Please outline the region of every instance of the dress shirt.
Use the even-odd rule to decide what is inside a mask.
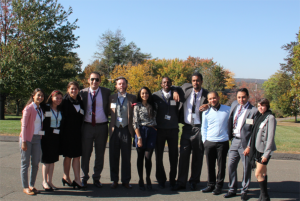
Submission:
[[[165,99],[166,97],[170,98],[171,96],[171,89],[169,92],[165,92],[163,89],[162,91]]]
[[[61,113],[62,112],[58,112],[58,114],[56,111],[52,110],[51,112],[52,114],[50,122],[50,127],[52,128],[56,128],[60,127],[60,122],[62,118]],[[57,116],[57,121],[56,119]],[[54,115],[53,113],[54,111]]]
[[[73,105],[75,108],[77,112],[79,112],[81,108],[80,109],[80,104],[76,105],[73,104]]]
[[[124,94],[122,94],[118,92],[118,98],[121,104],[123,101],[125,97],[126,99],[126,93],[127,95],[126,91]]]
[[[36,118],[34,124],[34,135],[39,135],[39,131],[43,130],[42,129],[42,125],[41,123],[44,119],[44,117],[42,109],[39,106],[39,109],[37,109],[37,105],[33,102],[33,105],[34,107],[37,111]],[[39,115],[40,112],[41,118]]]
[[[84,121],[87,122],[92,123],[92,115],[90,115],[92,111],[92,102],[91,97],[93,97],[93,92],[95,91],[95,95],[97,94],[96,98],[95,119],[97,124],[98,123],[103,123],[108,121],[108,120],[105,114],[103,106],[103,102],[102,95],[100,87],[96,90],[92,90],[93,89],[89,88],[87,106],[87,110],[85,114],[85,118]],[[99,90],[98,95],[97,92],[97,90]]]
[[[238,113],[238,109],[239,110],[241,106],[242,108],[240,114],[240,115],[237,120],[237,125],[233,130],[233,136],[238,137],[240,137],[240,131],[243,125],[244,120],[247,109],[249,107],[250,103],[248,102],[244,105],[238,105],[234,114],[233,121],[234,124],[234,119],[235,119]]]
[[[184,119],[185,123],[190,124],[192,123],[192,108],[194,100],[194,93],[196,93],[196,103],[195,110],[196,118],[194,120],[194,124],[201,124],[199,113],[199,110],[201,98],[203,90],[201,87],[201,90],[199,92],[195,92],[193,88],[193,90],[187,99],[184,104]]]

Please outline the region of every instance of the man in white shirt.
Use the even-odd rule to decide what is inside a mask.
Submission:
[[[90,159],[93,149],[93,143],[95,146],[95,158],[93,180],[93,184],[97,187],[101,189],[102,185],[100,181],[101,173],[103,169],[104,159],[104,155],[107,141],[108,133],[108,113],[109,105],[108,107],[110,93],[111,93],[109,89],[103,87],[99,87],[101,80],[100,74],[97,72],[91,72],[88,82],[91,86],[80,91],[80,95],[83,101],[85,114],[83,127],[82,138],[82,154],[81,161],[82,177],[82,185],[85,189],[87,186],[87,181],[89,178],[89,167]]]

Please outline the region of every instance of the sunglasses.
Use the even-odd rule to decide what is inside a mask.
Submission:
[[[89,79],[93,82],[94,81],[99,82],[101,80],[98,78],[91,78]]]

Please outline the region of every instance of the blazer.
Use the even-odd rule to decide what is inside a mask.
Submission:
[[[26,142],[27,141],[31,142],[34,132],[34,123],[36,119],[37,112],[32,102],[31,104],[27,105],[24,109],[22,113],[23,113],[23,115],[21,121],[21,130],[20,137],[22,138],[22,142]]]
[[[102,97],[103,105],[104,112],[107,118],[108,118],[109,108],[109,98],[111,91],[109,89],[102,87],[98,87],[101,89],[101,93]],[[88,94],[89,90],[89,86],[88,88],[85,88],[80,91],[80,95],[82,99],[84,108],[84,111],[87,111],[88,98],[89,98]]]
[[[181,86],[182,87],[177,87],[176,89],[179,94],[180,98],[179,115],[179,123],[185,124],[184,119],[184,107],[183,105],[188,98],[191,93],[192,93],[193,89],[193,87],[191,83],[186,83]],[[208,103],[207,96],[209,92],[205,89],[202,88],[203,90],[200,102],[200,106],[201,106]],[[202,112],[199,112],[199,116],[201,123],[202,121]],[[199,108],[198,109],[199,111]]]
[[[137,102],[136,96],[127,93],[126,96],[127,100],[128,116],[128,128],[130,133],[133,138],[135,134],[135,132],[133,128],[133,109],[132,104]],[[109,134],[110,136],[113,134],[114,128],[116,121],[116,113],[115,109],[117,108],[112,108],[110,107],[111,103],[117,103],[118,98],[118,94],[117,93],[109,96],[109,112],[111,115],[111,120],[109,126]]]
[[[247,147],[248,142],[251,136],[253,125],[249,124],[246,124],[246,119],[255,119],[258,113],[258,112],[257,108],[250,104],[249,105],[246,111],[245,118],[243,119],[242,126],[240,132],[240,136],[242,143],[243,148],[246,149]],[[235,100],[231,105],[231,107],[228,122],[228,129],[229,139],[230,141],[233,137],[233,121],[235,112],[238,106],[239,105],[237,100]]]
[[[269,115],[260,125],[256,138],[255,146],[258,152],[263,153],[263,157],[267,158],[270,156],[271,152],[276,150],[277,149],[275,143],[274,137],[275,137],[276,124],[277,124],[275,117],[273,115]]]

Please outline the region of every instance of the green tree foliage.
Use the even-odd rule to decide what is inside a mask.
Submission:
[[[100,59],[100,64],[99,69],[105,76],[109,76],[112,71],[117,64],[122,66],[127,64],[130,62],[135,65],[139,64],[146,59],[150,59],[152,54],[142,53],[133,41],[128,44],[125,43],[126,39],[125,38],[119,29],[115,33],[109,30],[100,36],[97,46],[99,51],[95,53],[95,58]]]

